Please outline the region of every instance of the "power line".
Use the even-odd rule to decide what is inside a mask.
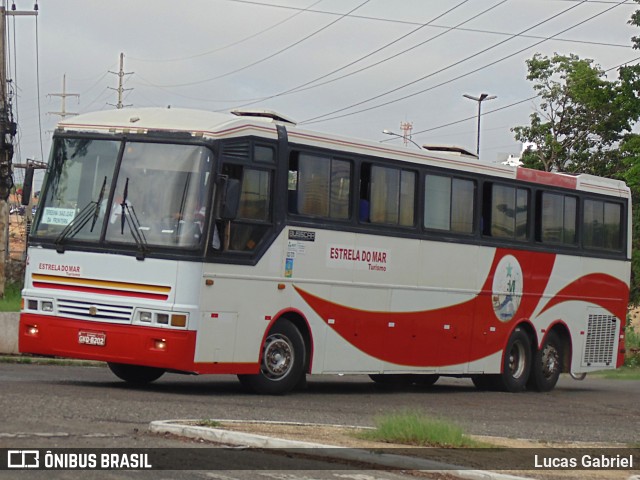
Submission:
[[[325,120],[320,119],[364,104],[400,90],[461,64],[493,49],[513,39],[517,36],[514,35],[466,57],[436,71],[383,93],[377,95],[334,111],[304,120],[299,123],[316,123],[319,121],[326,121],[344,117],[390,104],[430,90],[428,89],[399,99],[384,103],[378,106],[369,108],[348,114],[332,117]],[[524,30],[519,33],[524,33],[560,16],[565,13],[587,2],[589,0],[582,0],[579,4],[568,8]],[[498,62],[494,62],[455,78],[454,80],[458,79],[497,63]],[[528,46],[525,50],[531,48]]]
[[[442,35],[438,35],[396,54],[377,62],[357,70],[321,83],[316,82],[353,65],[375,54],[427,25],[438,28],[446,28],[448,33],[453,30],[477,33],[481,33],[501,35],[509,35],[513,38],[516,37],[530,39],[536,39],[549,40],[549,37],[532,35],[514,34],[488,30],[461,28],[461,25],[477,18],[488,11],[503,3],[502,2],[470,19],[455,26],[451,27],[438,26],[430,22],[425,24],[419,24],[418,28],[387,44],[372,52],[328,73],[297,86],[278,93],[267,96],[244,100],[235,100],[239,102],[249,102],[238,106],[243,107],[282,96],[298,93],[326,85],[362,72],[397,57],[426,43]],[[632,45],[617,44],[605,42],[588,41],[565,39],[553,38],[554,40],[559,41],[600,46],[606,46],[633,49]],[[461,5],[460,4],[445,12],[445,14]],[[579,1],[577,0],[566,0],[569,1]],[[233,102],[231,99],[226,102]]]
[[[351,66],[393,44],[427,25],[434,28],[441,28],[449,31],[454,30],[466,32],[498,35],[524,38],[549,40],[549,38],[535,35],[515,34],[492,30],[468,28],[461,27],[464,22],[455,26],[440,25],[433,23],[435,19],[425,23],[395,20],[349,14],[340,14],[333,12],[311,9],[317,2],[306,8],[292,7],[240,0],[227,0],[242,3],[271,7],[289,9],[298,11],[294,15],[263,30],[238,41],[216,49],[186,57],[162,60],[154,60],[136,59],[151,62],[155,61],[169,62],[197,58],[237,45],[257,36],[282,24],[301,13],[310,12],[354,18],[383,21],[417,26],[417,28],[372,52],[328,73],[297,86],[275,94],[259,97],[240,99],[218,99],[204,98],[175,94],[184,98],[212,103],[227,103],[248,102],[238,106],[242,107],[275,98],[308,90],[328,84],[361,72],[395,57],[393,56],[364,68],[322,83],[311,85],[331,75]],[[233,74],[266,60],[264,59],[257,62],[219,76],[187,84],[178,84],[158,85],[138,75],[145,85],[160,89],[184,86],[211,81]],[[621,48],[633,48],[629,45],[605,42],[571,39],[553,38],[556,41]],[[588,0],[586,3],[613,3],[611,2]],[[419,44],[396,55],[400,55],[423,44]],[[632,4],[634,0],[625,0],[622,4]],[[458,5],[448,10],[445,14],[459,6]],[[580,0],[563,0],[576,2]],[[441,18],[444,14],[436,18]],[[277,52],[271,56],[279,54]]]
[[[316,2],[305,8],[297,9],[298,11],[292,15],[278,22],[241,39],[220,47],[204,52],[183,57],[178,57],[166,59],[143,59],[129,56],[130,59],[143,62],[159,62],[163,63],[185,61],[207,56],[230,48],[246,42],[276,28],[281,25],[292,20],[299,15],[306,12],[323,1],[324,0],[317,0]]]
[[[295,10],[303,10],[301,7],[261,2],[249,0],[225,0],[230,2],[267,7],[278,9]],[[370,20],[389,23],[415,25],[419,25],[418,22],[407,20],[401,20],[355,14],[357,15],[350,14],[349,17],[356,19]],[[309,8],[309,9],[303,9],[313,13],[337,16],[342,14],[326,10],[313,10]],[[587,0],[587,3],[594,4],[611,4],[618,3],[614,0]],[[635,0],[624,0],[621,4],[635,6],[636,4]],[[559,0],[557,1],[572,2],[582,2],[582,0]]]
[[[466,122],[477,118],[476,114],[468,117],[437,126],[415,132],[414,135],[426,133],[458,124]],[[511,103],[482,113],[482,116],[489,115],[504,110],[508,109],[526,102],[534,100],[540,96],[539,94]],[[613,67],[604,70],[605,73],[614,70],[616,70],[628,64],[640,61],[640,56],[633,59]],[[389,141],[388,138],[380,141],[382,143]]]
[[[372,56],[402,40],[413,34],[468,2],[470,0],[465,0],[439,15],[428,22],[420,25],[416,28],[392,41],[387,43],[371,52],[345,65],[312,80],[282,92],[250,102],[240,106],[241,107],[247,106],[262,101],[267,100],[292,93],[296,93],[321,86],[341,79],[351,75],[355,74],[403,54],[412,49],[431,41],[434,37],[411,48],[371,65],[331,80],[305,88],[306,87],[358,63],[363,60]],[[473,17],[476,18],[487,11]],[[503,0],[500,4],[504,3],[508,0]]]
[[[530,49],[544,42],[564,33],[581,25],[623,4],[627,0],[624,0],[606,9],[551,36],[546,38],[506,56],[436,85],[402,97],[376,105],[341,115],[334,115],[336,114],[364,104],[395,92],[417,83],[460,64],[497,47],[515,38],[517,35],[501,41],[436,71],[412,81],[390,90],[353,104],[312,118],[303,120],[300,124],[312,124],[342,118],[378,108],[407,99],[434,89],[465,77],[494,65]],[[580,0],[580,3],[572,6],[524,30],[519,33],[524,33],[552,20],[587,2],[589,0]]]
[[[352,12],[360,8],[369,2],[371,0],[366,0],[347,13],[342,15],[337,19],[305,36],[299,40],[269,55],[249,64],[231,71],[209,78],[192,82],[187,82],[179,84],[159,85],[154,85],[152,86],[165,87],[180,87],[191,86],[209,82],[212,81],[229,76],[252,67],[272,58],[300,44],[330,27],[347,16]]]

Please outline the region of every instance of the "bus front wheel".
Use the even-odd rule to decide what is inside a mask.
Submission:
[[[304,373],[305,345],[303,337],[295,325],[288,320],[282,319],[277,321],[268,334],[262,347],[260,358],[260,373],[253,375],[238,375],[240,382],[244,385],[257,393],[274,395],[287,393],[293,389],[299,384]]]
[[[152,382],[158,379],[165,373],[164,369],[134,365],[116,363],[108,362],[108,367],[117,377],[126,382],[135,385],[144,385]]]

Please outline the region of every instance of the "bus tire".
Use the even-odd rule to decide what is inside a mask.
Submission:
[[[164,369],[134,365],[108,362],[109,369],[119,378],[132,385],[145,385],[154,381],[161,377],[165,373]]]
[[[260,394],[282,395],[292,390],[300,383],[302,378],[305,374],[304,369],[306,347],[304,340],[300,332],[295,325],[286,319],[279,319],[269,332],[262,347],[260,357],[260,373],[253,375],[238,375],[241,384]]]
[[[502,373],[497,376],[497,385],[500,390],[514,393],[525,390],[531,369],[532,358],[531,349],[531,340],[524,330],[518,327],[514,331],[508,341],[504,354],[502,369]]]
[[[562,361],[563,355],[562,344],[560,339],[556,332],[550,330],[547,334],[542,346],[535,352],[528,384],[528,388],[541,392],[551,391],[555,387],[563,368]]]

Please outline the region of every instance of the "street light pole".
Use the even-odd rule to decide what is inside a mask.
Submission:
[[[475,97],[464,93],[463,97],[470,99],[478,103],[477,128],[477,152],[478,158],[480,151],[480,135],[481,129],[480,131],[481,113],[481,105],[483,101],[488,100],[496,99],[498,97],[494,95],[489,95],[483,92],[479,97]]]

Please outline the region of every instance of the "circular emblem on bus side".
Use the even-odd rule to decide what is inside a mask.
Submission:
[[[521,301],[523,289],[523,277],[522,270],[518,261],[513,255],[506,255],[498,263],[494,276],[492,288],[492,302],[494,311],[498,319],[503,322],[508,322],[513,318],[517,311]]]

